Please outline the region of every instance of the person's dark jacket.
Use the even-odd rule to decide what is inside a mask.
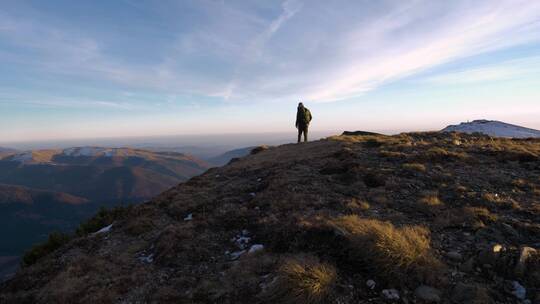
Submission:
[[[298,107],[297,111],[296,126],[298,127],[305,128],[310,125],[309,124],[312,119],[312,117],[311,113],[308,108],[302,107]]]

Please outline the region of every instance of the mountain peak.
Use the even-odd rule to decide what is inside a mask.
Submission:
[[[449,125],[440,132],[447,132],[480,133],[496,137],[521,138],[536,138],[540,137],[540,131],[533,129],[493,120],[480,119],[469,122],[463,122],[458,125]]]

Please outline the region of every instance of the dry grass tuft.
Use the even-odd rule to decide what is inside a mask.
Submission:
[[[388,279],[399,279],[411,276],[419,280],[429,280],[431,274],[435,274],[442,264],[434,257],[431,250],[429,232],[426,228],[418,226],[409,226],[397,228],[390,223],[372,219],[363,219],[357,216],[352,215],[342,217],[334,220],[333,224],[350,242],[353,258],[358,257],[374,267],[377,272]]]
[[[348,202],[346,206],[349,211],[354,212],[358,212],[368,210],[370,207],[369,203],[363,200],[360,200],[356,198],[352,198],[351,201]]]
[[[485,223],[493,223],[497,221],[498,220],[498,216],[497,215],[490,212],[487,208],[479,207],[465,207],[463,211],[464,211],[464,217],[469,218],[472,220],[479,220]]]
[[[426,167],[424,164],[416,163],[406,163],[402,165],[403,169],[410,171],[417,172],[422,172],[420,173],[426,172]]]
[[[435,193],[431,193],[424,195],[419,201],[419,203],[423,205],[428,207],[432,207],[443,206],[444,204],[439,198],[437,194]]]
[[[443,161],[464,160],[469,158],[469,157],[466,153],[462,152],[456,152],[447,150],[441,147],[434,147],[429,149],[420,157],[422,158],[429,161]]]
[[[326,303],[331,294],[338,277],[335,267],[326,263],[320,263],[315,257],[309,256],[287,259],[278,270],[278,275],[276,279],[263,294],[262,298],[268,303],[290,303],[309,304]]]

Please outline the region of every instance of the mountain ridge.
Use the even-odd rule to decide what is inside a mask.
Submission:
[[[95,229],[66,242],[56,250],[45,255],[0,286],[0,299],[4,301],[102,303],[150,302],[201,303],[355,303],[368,300],[371,304],[398,300],[455,303],[521,303],[525,298],[539,301],[540,263],[540,226],[538,205],[540,140],[514,140],[474,134],[440,133],[409,133],[396,135],[337,136],[314,142],[256,149],[252,154],[222,167],[211,169],[160,194],[147,203],[114,211],[93,219]]]

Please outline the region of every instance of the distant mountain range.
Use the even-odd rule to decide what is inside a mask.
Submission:
[[[491,136],[498,137],[521,138],[540,138],[540,130],[537,130],[493,120],[475,120],[471,122],[462,123],[458,125],[451,125],[440,131],[445,132],[482,133]]]
[[[238,158],[243,157],[249,154],[250,152],[254,147],[244,147],[246,148],[241,148],[229,151],[217,156],[210,158],[207,159],[208,162],[213,165],[217,166],[221,166],[226,164],[234,158]]]
[[[93,202],[107,203],[111,202],[141,200],[149,198],[178,183],[203,172],[210,167],[208,163],[190,156],[173,152],[152,152],[143,150],[126,148],[78,147],[61,150],[36,150],[20,152],[5,156],[0,161],[0,183],[26,186],[27,187],[67,193],[87,199]]]
[[[0,158],[1,158],[6,155],[12,154],[16,152],[16,150],[10,148],[0,147]]]
[[[112,206],[122,203],[142,202],[193,176],[200,174],[212,166],[204,161],[185,154],[173,152],[153,152],[139,149],[92,147],[75,147],[66,149],[19,151],[4,148],[0,149],[0,240],[0,259],[19,255],[34,243],[43,240],[51,231],[68,231],[73,229],[83,220],[96,212],[100,206]],[[0,274],[3,269],[0,262]]]

